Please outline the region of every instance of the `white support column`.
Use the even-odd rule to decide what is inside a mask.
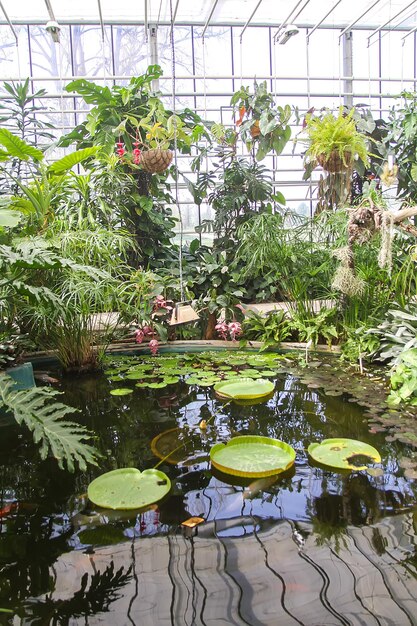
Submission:
[[[345,78],[343,82],[343,90],[345,94],[343,98],[343,101],[346,107],[351,108],[353,105],[353,81],[351,77],[353,76],[353,48],[352,44],[353,32],[349,31],[344,33],[342,38],[343,46],[343,75]]]

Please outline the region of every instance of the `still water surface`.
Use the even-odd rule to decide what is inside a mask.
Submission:
[[[274,397],[253,406],[227,405],[216,399],[211,389],[179,383],[164,389],[136,389],[131,396],[115,397],[109,395],[110,384],[103,374],[63,379],[60,387],[65,393],[64,401],[81,409],[80,419],[97,434],[96,444],[104,454],[99,467],[73,475],[58,471],[53,461],[39,462],[33,445],[10,425],[1,426],[0,607],[12,609],[15,616],[0,616],[0,624],[51,624],[166,625],[183,626],[242,624],[271,626],[356,624],[401,626],[417,623],[416,485],[405,478],[398,459],[414,454],[399,442],[386,442],[384,433],[370,433],[363,407],[344,397],[327,396],[320,389],[309,389],[293,374],[277,376]],[[87,484],[98,474],[123,466],[152,467],[158,463],[150,444],[155,435],[180,427],[173,435],[188,444],[173,459],[158,466],[170,476],[174,488],[164,502],[143,513],[114,513],[96,510],[86,499]],[[256,434],[282,439],[297,450],[295,470],[277,480],[237,482],[212,471],[206,454],[214,442],[239,434]],[[349,437],[370,443],[380,451],[384,475],[377,478],[361,471],[344,475],[310,466],[306,453],[309,443],[331,437]],[[205,518],[196,530],[185,530],[180,523],[192,516]],[[199,429],[200,420],[210,420],[206,432]],[[174,446],[169,437],[164,444]]]

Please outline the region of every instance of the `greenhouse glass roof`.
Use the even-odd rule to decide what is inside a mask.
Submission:
[[[221,24],[242,25],[277,25],[293,23],[299,26],[345,28],[349,26],[356,28],[413,29],[416,22],[417,10],[417,0],[315,0],[117,0],[70,0],[0,0],[0,22],[5,24],[9,19],[12,23],[44,23],[52,19],[62,22],[82,22],[127,23],[143,22],[152,23],[170,23],[173,15],[175,23],[211,25]]]

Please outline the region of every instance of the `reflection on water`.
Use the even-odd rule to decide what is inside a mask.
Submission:
[[[179,384],[163,390],[137,390],[130,397],[110,397],[106,380],[96,375],[65,382],[66,401],[82,409],[83,421],[97,433],[97,442],[103,453],[102,466],[74,476],[58,471],[53,461],[39,462],[32,444],[9,426],[1,440],[0,577],[0,606],[13,609],[24,624],[168,624],[181,625],[226,624],[323,626],[329,624],[414,624],[417,613],[415,482],[406,480],[398,460],[407,448],[398,442],[386,442],[382,433],[370,434],[360,406],[304,387],[293,375],[278,377],[276,394],[265,403],[251,406],[225,405],[214,398],[211,390]],[[149,445],[154,436],[176,427],[193,434],[193,446],[184,446],[183,456],[176,457],[177,465],[164,463],[159,467],[170,476],[174,491],[158,506],[142,514],[96,511],[85,497],[88,482],[100,473],[122,466],[152,467],[157,461]],[[236,434],[257,434],[279,438],[291,444],[298,452],[295,470],[274,480],[240,482],[211,471],[206,455],[214,441],[225,440]],[[305,451],[309,443],[330,437],[349,437],[369,442],[380,451],[385,474],[380,478],[357,472],[342,475],[310,466]],[[192,516],[203,517],[207,522],[192,530],[182,529],[181,522]],[[210,420],[207,432],[197,428],[202,419]]]

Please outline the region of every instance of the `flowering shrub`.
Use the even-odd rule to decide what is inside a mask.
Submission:
[[[215,329],[222,340],[227,340],[229,336],[231,340],[235,342],[236,338],[242,335],[242,328],[239,322],[234,321],[229,323],[225,322],[221,322],[216,325]]]
[[[149,339],[149,349],[153,355],[157,354],[159,347],[158,337],[165,341],[164,336],[166,330],[162,324],[167,321],[169,314],[172,310],[173,307],[169,305],[163,295],[157,295],[152,304],[151,322],[143,325],[135,331],[135,339],[136,343],[141,344],[144,340]]]

